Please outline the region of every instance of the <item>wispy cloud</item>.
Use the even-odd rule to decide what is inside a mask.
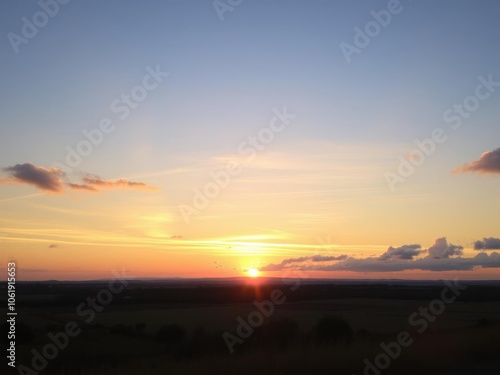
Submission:
[[[261,271],[280,271],[288,267],[288,265],[309,262],[317,262],[315,263],[321,262],[340,261],[348,259],[348,255],[333,256],[329,256],[316,255],[312,256],[303,257],[284,259],[281,263],[277,264],[270,264],[266,266],[260,268]]]
[[[130,181],[126,179],[110,180],[106,180],[94,175],[87,175],[81,179],[87,185],[81,185],[90,188],[95,188],[95,187],[111,189],[116,188],[134,189],[141,190],[158,190],[157,188],[153,187],[141,182],[136,182]]]
[[[147,183],[130,181],[126,179],[106,180],[98,176],[87,174],[83,177],[81,183],[74,183],[67,180],[67,174],[58,168],[46,168],[29,163],[25,163],[3,168],[3,171],[9,175],[4,178],[0,178],[0,184],[14,183],[31,185],[45,192],[60,194],[64,192],[64,186],[68,187],[72,190],[94,193],[98,193],[101,189],[130,189],[155,191],[159,189],[145,184]]]
[[[80,184],[68,183],[67,185],[73,190],[78,190],[92,192],[96,193],[100,191],[90,185]]]
[[[0,202],[4,202],[16,200],[19,200],[27,198],[31,198],[45,195],[42,193],[33,193],[35,194],[31,194],[20,196],[18,196],[10,198],[0,199]],[[2,179],[0,179],[0,184],[2,184]]]
[[[492,151],[484,152],[481,156],[479,160],[473,161],[456,168],[452,173],[470,173],[493,174],[500,174],[500,147]]]

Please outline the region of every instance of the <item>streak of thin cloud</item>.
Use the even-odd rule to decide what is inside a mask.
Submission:
[[[35,203],[30,203],[31,206],[42,209],[61,213],[74,215],[81,216],[89,216],[96,217],[94,216],[107,217],[116,217],[116,214],[107,214],[105,213],[86,210],[67,209],[51,206]]]
[[[42,193],[35,193],[33,194],[32,194],[20,196],[9,198],[1,199],[0,202],[12,201],[22,199],[35,197],[40,196],[46,195]]]

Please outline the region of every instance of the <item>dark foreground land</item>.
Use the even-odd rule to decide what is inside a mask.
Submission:
[[[0,373],[27,374],[221,374],[448,374],[498,374],[500,362],[500,283],[464,283],[386,281],[382,282],[313,281],[249,280],[234,279],[222,281],[207,280],[201,281],[128,281],[111,285],[106,281],[71,283],[58,282],[18,283],[16,293],[16,366],[24,365],[14,370],[7,366],[8,359],[4,359]],[[6,285],[2,284],[2,314],[6,317]],[[7,342],[8,324],[2,324],[2,342]]]

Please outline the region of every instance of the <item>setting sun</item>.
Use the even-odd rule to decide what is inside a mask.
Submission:
[[[248,270],[248,273],[250,277],[258,277],[259,275],[259,270],[254,268],[252,268]]]

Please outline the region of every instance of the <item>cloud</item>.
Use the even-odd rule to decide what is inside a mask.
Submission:
[[[89,185],[81,184],[67,183],[67,184],[71,189],[76,190],[92,192],[94,192],[95,193],[100,191]]]
[[[479,240],[474,243],[474,249],[477,250],[500,250],[500,238],[496,238],[491,237],[487,238],[483,238],[483,240]]]
[[[466,173],[475,172],[485,174],[500,174],[500,148],[497,148],[496,150],[484,152],[481,156],[480,159],[472,162],[468,163],[456,168],[452,173]]]
[[[60,168],[46,168],[29,163],[25,163],[3,168],[3,171],[7,173],[8,177],[4,178],[0,178],[0,184],[15,183],[32,185],[43,191],[53,193],[63,193],[65,186],[70,188],[70,190],[74,190],[93,193],[99,193],[99,188],[116,189],[131,189],[155,191],[159,189],[140,182],[134,182],[126,179],[110,180],[101,179],[101,177],[87,174],[82,178],[82,182],[78,183],[74,183],[67,180],[67,175]]]
[[[300,269],[304,271],[310,270],[331,271],[375,272],[396,272],[410,270],[435,271],[468,271],[480,268],[500,268],[500,253],[495,252],[490,254],[480,253],[472,258],[449,258],[439,259],[427,257],[414,260],[403,260],[399,259],[395,260],[381,261],[377,258],[356,259],[351,257],[344,261],[338,262],[334,264],[317,267],[305,266]]]
[[[97,176],[87,175],[81,179],[86,185],[91,187],[110,188],[108,189],[117,188],[144,189],[145,190],[157,190],[157,188],[153,187],[141,182],[135,182],[129,181],[125,179],[111,180],[105,180]]]
[[[64,183],[62,178],[65,176],[64,172],[57,168],[45,168],[29,163],[22,164],[18,164],[8,167],[2,169],[9,174],[10,177],[0,180],[0,183],[22,183],[32,185],[44,191],[55,193],[62,193],[64,189]]]
[[[313,262],[320,262],[335,261],[344,260],[348,258],[348,256],[346,255],[341,255],[336,257],[334,256],[328,256],[316,255],[311,257],[310,257]]]
[[[415,244],[411,245],[404,245],[400,247],[395,248],[391,246],[387,251],[378,258],[380,260],[391,260],[396,259],[407,260],[411,260],[425,251],[421,250],[421,245]]]
[[[345,260],[349,257],[347,255],[335,256],[329,256],[315,255],[313,256],[302,257],[296,258],[292,258],[284,259],[281,263],[277,264],[269,264],[260,268],[261,271],[279,271],[285,269],[288,265],[293,264],[308,262],[309,261],[316,262],[340,261]]]
[[[489,254],[482,252],[471,258],[457,257],[462,254],[463,247],[451,244],[443,237],[436,240],[433,246],[428,249],[429,255],[425,257],[415,258],[425,252],[419,244],[405,245],[395,248],[390,246],[387,251],[379,257],[355,258],[344,255],[336,257],[324,256],[314,256],[284,259],[280,264],[270,264],[259,269],[262,271],[280,271],[288,268],[287,265],[293,264],[294,269],[305,271],[331,271],[372,272],[397,272],[409,270],[436,271],[468,271],[480,268],[500,268],[500,253],[496,252]],[[500,246],[500,239],[486,238],[481,243],[485,246]],[[327,264],[320,262],[334,261],[336,262]],[[313,264],[315,258],[320,264]]]
[[[463,246],[457,246],[452,244],[448,244],[446,238],[444,237],[442,238],[437,238],[433,246],[428,249],[429,255],[427,257],[437,259],[445,259],[449,258],[453,256],[458,256],[463,254]]]

